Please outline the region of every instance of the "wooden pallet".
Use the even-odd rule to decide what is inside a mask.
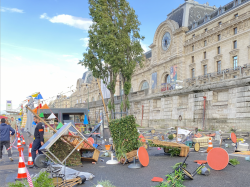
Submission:
[[[187,146],[183,144],[176,143],[163,141],[155,140],[150,140],[155,146],[156,147],[176,147],[181,149],[180,154],[179,156],[184,157],[186,157],[189,152],[189,146]],[[167,152],[167,149],[165,149],[165,152]]]
[[[63,187],[67,186],[68,187],[72,187],[78,184],[82,184],[82,179],[79,177],[76,178],[67,180],[63,180],[62,178],[52,178],[53,180],[53,185],[56,187]]]

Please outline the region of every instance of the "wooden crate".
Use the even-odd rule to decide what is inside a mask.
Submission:
[[[186,157],[189,152],[189,147],[183,144],[176,143],[163,141],[155,140],[151,140],[152,143],[156,145],[156,147],[162,147],[160,146],[171,147],[176,147],[181,149],[180,154],[179,156],[184,157]],[[167,152],[166,148],[165,151]]]
[[[81,157],[81,161],[84,161],[97,162],[99,158],[100,151],[97,149],[96,150],[95,148],[94,153],[92,158]],[[90,150],[81,149],[81,156],[83,151],[88,151]]]

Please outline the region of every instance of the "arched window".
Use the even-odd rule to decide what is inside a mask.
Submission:
[[[171,75],[167,74],[165,79],[165,83],[168,84],[170,83],[170,76]]]
[[[142,83],[141,90],[144,90],[149,88],[149,85],[147,81],[145,81]]]

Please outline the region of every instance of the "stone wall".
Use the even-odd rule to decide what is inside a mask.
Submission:
[[[157,128],[166,128],[178,126],[192,128],[197,127],[201,129],[203,128],[204,95],[206,98],[206,105],[204,127],[208,130],[218,130],[216,129],[228,130],[232,127],[244,130],[250,130],[250,76],[243,77],[200,85],[196,85],[176,90],[166,91],[153,94],[149,94],[148,90],[134,92],[129,95],[131,106],[128,113],[135,116],[138,124],[144,127]],[[104,111],[102,101],[90,102],[90,117],[93,123],[96,119],[96,115]],[[119,97],[115,97],[116,111],[120,113],[120,102],[121,98]],[[108,104],[108,99],[105,99],[105,103]],[[116,118],[120,118],[120,115],[116,115]]]

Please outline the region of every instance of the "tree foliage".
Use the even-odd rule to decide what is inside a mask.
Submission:
[[[111,93],[111,106],[110,108],[114,110],[114,96],[116,83],[118,74],[121,73],[124,81],[124,87],[125,95],[127,95],[131,88],[131,78],[136,64],[141,61],[143,51],[139,42],[144,38],[139,35],[139,27],[140,23],[137,18],[134,11],[126,0],[89,0],[89,5],[90,17],[92,18],[93,22],[88,32],[89,40],[89,46],[88,44],[87,52],[83,53],[83,60],[79,61],[79,64],[83,65],[93,72],[94,77],[102,79]]]

